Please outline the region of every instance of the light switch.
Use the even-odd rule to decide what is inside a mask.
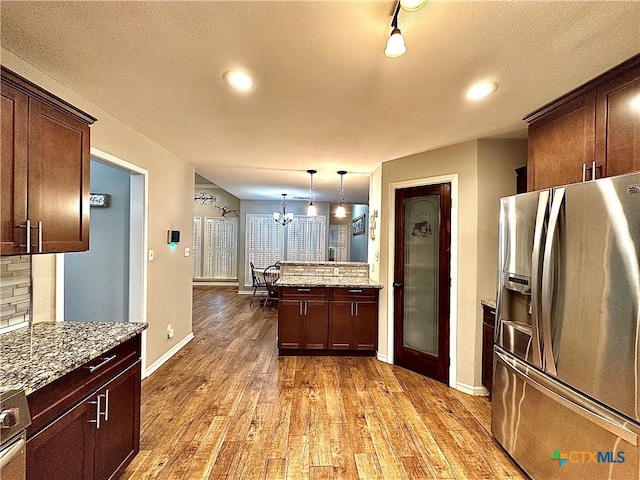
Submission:
[[[185,257],[189,257],[190,255],[190,249],[189,247],[185,247],[184,250],[184,255]]]
[[[148,254],[148,261],[153,261],[154,259],[154,253],[153,249],[149,249]]]

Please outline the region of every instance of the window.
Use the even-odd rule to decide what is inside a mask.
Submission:
[[[221,279],[237,279],[237,218],[205,217],[205,223],[204,254],[204,273],[206,278]]]
[[[192,253],[193,259],[193,278],[205,278],[219,280],[230,280],[237,279],[237,241],[238,223],[236,218],[204,217],[204,237],[203,239],[202,217],[194,217],[193,231],[194,230]]]
[[[288,225],[287,252],[287,260],[292,261],[324,261],[326,258],[326,216],[319,215],[314,217],[298,216],[294,217],[293,221]]]
[[[246,214],[246,238],[245,247],[246,253],[245,276],[245,286],[251,286],[252,279],[251,275],[250,262],[253,262],[256,268],[264,268],[277,262],[283,260],[284,242],[283,227],[275,222],[272,214]]]

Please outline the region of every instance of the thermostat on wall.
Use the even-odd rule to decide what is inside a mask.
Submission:
[[[179,243],[180,239],[180,231],[170,230],[168,232],[167,242],[170,244],[175,243]]]

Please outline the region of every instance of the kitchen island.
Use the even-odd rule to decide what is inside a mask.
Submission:
[[[383,287],[368,277],[369,265],[364,263],[344,262],[281,262],[281,277],[277,283],[279,290],[278,325],[278,347],[280,355],[375,355],[377,348],[378,326],[378,300],[379,290]]]

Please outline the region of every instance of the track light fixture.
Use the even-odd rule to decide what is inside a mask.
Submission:
[[[336,218],[346,218],[346,210],[344,206],[343,207],[344,200],[343,177],[348,172],[341,170],[336,173],[340,175],[340,186],[338,198],[338,207],[336,208],[335,215]]]
[[[310,202],[307,208],[307,216],[317,216],[317,210],[314,204],[313,203],[314,198],[313,175],[318,172],[317,171],[312,169],[306,171],[310,174],[310,187],[309,191],[310,195]]]
[[[423,7],[427,2],[427,0],[400,0],[400,4],[403,10],[410,12],[416,11]]]
[[[274,221],[278,224],[285,226],[293,220],[294,216],[293,212],[286,212],[287,203],[286,202],[286,198],[287,194],[282,193],[283,201],[281,205],[282,207],[282,212],[273,212]]]
[[[392,30],[386,45],[385,51],[385,55],[390,58],[396,58],[402,56],[406,51],[406,47],[404,39],[398,26],[398,14],[402,3],[399,0],[391,23]]]

